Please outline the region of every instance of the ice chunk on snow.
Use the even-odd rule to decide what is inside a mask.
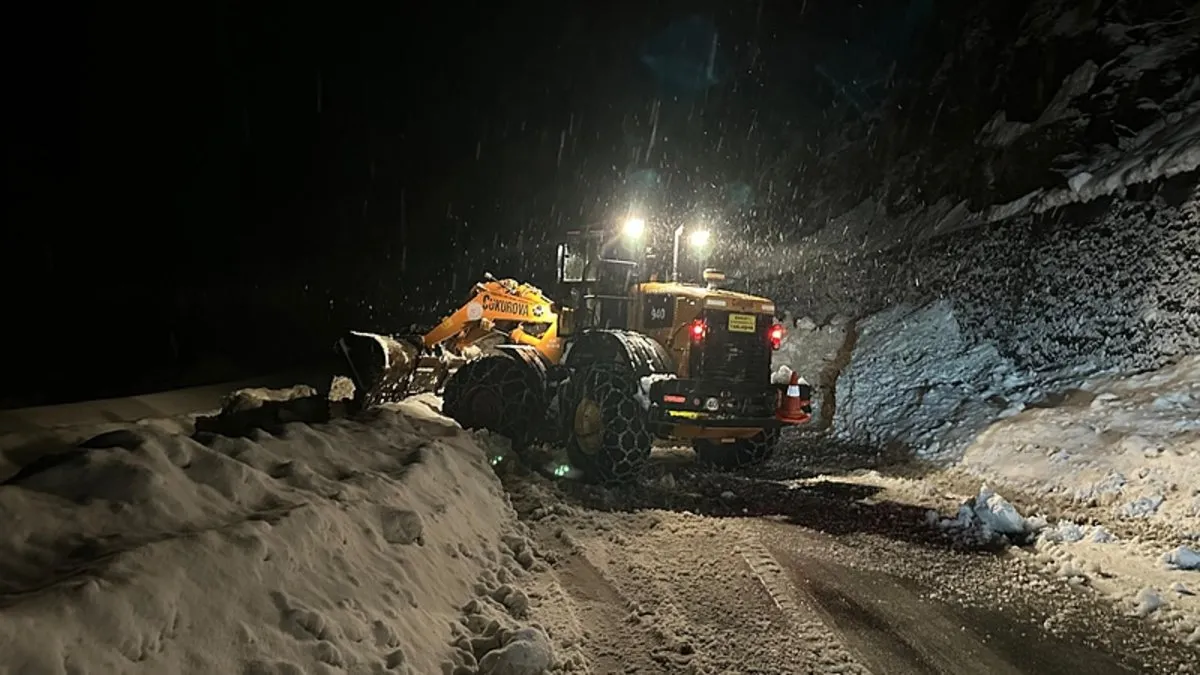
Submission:
[[[1004,536],[1020,539],[1035,533],[1046,526],[1044,519],[1038,518],[1027,519],[1020,514],[1014,505],[984,485],[979,494],[962,504],[955,518],[942,521],[941,528],[973,533],[985,541]]]
[[[1159,594],[1155,589],[1148,587],[1144,587],[1139,593],[1137,597],[1137,609],[1136,611],[1139,616],[1146,617],[1153,613],[1166,604]]]
[[[1092,180],[1093,176],[1088,172],[1084,171],[1071,177],[1068,182],[1072,192],[1079,193],[1086,184]]]
[[[651,406],[650,391],[652,385],[656,382],[665,380],[676,379],[675,374],[665,374],[659,373],[645,376],[640,379],[638,392],[636,392],[636,398],[645,410],[649,410]]]
[[[1122,492],[1127,482],[1126,476],[1116,471],[1110,471],[1103,479],[1089,486],[1077,489],[1074,497],[1076,501],[1084,503],[1098,503],[1109,497],[1114,496]]]
[[[1072,543],[1080,541],[1084,538],[1084,533],[1082,528],[1074,522],[1062,520],[1057,522],[1053,528],[1048,528],[1041,533],[1040,538],[1046,541],[1064,543]]]
[[[772,384],[789,384],[793,372],[791,368],[785,365],[781,365],[773,374],[771,380]]]
[[[1164,555],[1164,562],[1177,569],[1184,570],[1200,570],[1200,553],[1186,546],[1180,546]]]
[[[782,365],[772,374],[771,381],[772,384],[781,385],[786,385],[790,384],[792,375],[795,373],[788,365]],[[804,385],[809,385],[808,381],[804,378],[800,376],[797,383]]]
[[[1028,532],[1028,524],[1025,518],[1017,511],[1016,507],[1001,496],[984,487],[976,500],[975,511],[980,518],[992,531],[1003,534],[1016,534]]]
[[[1155,513],[1165,500],[1163,495],[1154,495],[1141,497],[1125,505],[1122,509],[1122,516],[1129,518],[1147,518]]]

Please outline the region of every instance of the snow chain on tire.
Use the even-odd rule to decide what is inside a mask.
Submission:
[[[773,454],[778,441],[779,433],[778,429],[766,429],[753,437],[737,439],[734,443],[722,443],[718,440],[698,439],[693,442],[693,447],[696,453],[698,462],[712,467],[724,469],[738,469],[760,464],[768,460]]]
[[[526,366],[512,357],[502,354],[496,354],[465,363],[446,383],[443,395],[443,413],[456,421],[465,429],[486,429],[508,437],[512,442],[514,451],[519,451],[531,440],[537,427],[544,421],[545,405],[541,384],[528,371]]]
[[[567,451],[572,467],[582,472],[584,481],[601,483],[614,483],[631,481],[642,471],[650,455],[652,439],[647,414],[637,397],[639,383],[634,374],[626,368],[608,364],[597,364],[580,368],[573,373],[565,389],[560,414],[567,436]],[[590,429],[579,427],[587,425],[586,418],[594,418]]]

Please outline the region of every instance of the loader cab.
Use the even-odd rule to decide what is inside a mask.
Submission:
[[[709,269],[704,272],[704,285],[687,283],[650,281],[638,284],[631,295],[629,328],[652,338],[667,350],[677,367],[677,375],[682,378],[701,378],[751,382],[768,378],[772,352],[779,348],[783,336],[782,327],[774,322],[775,304],[766,298],[725,289],[726,276],[718,270]]]
[[[557,280],[569,299],[565,307],[560,309],[560,335],[567,335],[585,328],[628,328],[631,323],[631,291],[637,282],[641,264],[631,252],[623,250],[619,239],[606,237],[604,232],[596,230],[571,231],[557,247]]]

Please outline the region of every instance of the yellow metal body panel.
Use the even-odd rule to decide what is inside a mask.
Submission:
[[[526,345],[538,350],[550,363],[559,363],[565,347],[559,332],[559,314],[555,305],[538,287],[509,279],[497,280],[493,279],[475,285],[471,299],[422,337],[427,349],[441,344],[457,352],[490,335],[502,333],[509,343]],[[766,298],[728,290],[681,283],[648,282],[636,285],[631,290],[629,329],[646,334],[664,346],[677,364],[679,376],[685,376],[689,370],[690,346],[689,328],[705,309],[712,308],[757,317],[752,320],[741,317],[730,318],[739,325],[766,319],[756,318],[775,313],[774,303]],[[674,297],[674,305],[669,325],[649,326],[643,319],[646,299],[651,296]]]
[[[452,349],[458,351],[497,331],[506,334],[512,343],[527,345],[536,349],[551,362],[556,363],[561,359],[563,350],[562,341],[558,334],[558,316],[553,303],[537,287],[507,279],[482,282],[474,286],[472,298],[457,310],[446,317],[422,338],[427,349],[439,345],[447,345]],[[508,330],[500,328],[498,324],[507,324]]]
[[[758,317],[765,314],[774,315],[775,307],[771,300],[757,296],[723,289],[713,289],[696,285],[670,282],[648,282],[634,286],[630,312],[630,329],[650,336],[664,346],[671,355],[677,366],[677,376],[685,377],[690,368],[691,342],[689,331],[691,325],[705,309],[712,308]],[[669,326],[662,327],[646,325],[645,316],[646,303],[649,296],[670,296],[674,298],[673,317]]]
[[[724,289],[714,289],[688,284],[665,282],[649,282],[638,285],[637,290],[639,294],[666,294],[690,298],[714,306],[735,311],[758,313],[774,313],[775,309],[774,302],[766,298]]]

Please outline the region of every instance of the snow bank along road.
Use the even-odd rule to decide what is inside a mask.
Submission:
[[[510,460],[493,469],[488,458],[508,454],[504,439],[464,431],[438,413],[439,400],[425,395],[353,420],[337,418],[309,389],[278,394],[255,390],[235,397],[218,417],[125,425],[53,453],[14,459],[0,491],[0,672],[7,673],[639,673],[1017,673],[1200,672],[1200,655],[1176,634],[1112,604],[1074,577],[1048,573],[1034,558],[942,525],[928,510],[948,498],[912,489],[932,483],[871,480],[871,474],[782,478],[801,445],[756,477],[704,473],[679,451],[663,451],[642,485],[603,490],[543,477]]]

